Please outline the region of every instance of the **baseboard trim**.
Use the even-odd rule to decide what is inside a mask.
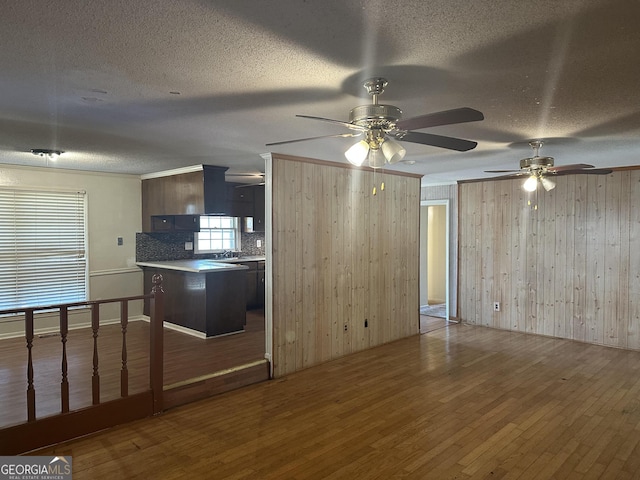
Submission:
[[[142,270],[138,267],[127,267],[125,268],[121,268],[100,270],[96,270],[89,272],[89,277],[97,277],[102,276],[123,274],[136,273],[142,273]]]
[[[51,334],[59,334],[60,330],[58,325],[55,327],[47,327],[36,329],[34,329],[34,337],[45,336]],[[0,334],[0,340],[25,337],[24,331],[19,332],[11,332]],[[69,325],[69,330],[76,330],[91,327],[91,322],[81,322],[73,325]],[[103,326],[116,324],[120,324],[120,319],[114,319],[100,320],[100,326]],[[129,323],[137,321],[144,321],[143,314],[138,316],[129,317]]]
[[[204,332],[197,331],[180,325],[174,324],[170,322],[164,321],[163,326],[164,328],[176,331],[180,333],[186,334],[200,339],[204,339],[208,338]],[[141,319],[149,324],[150,320],[148,316],[143,315]]]
[[[163,406],[165,410],[223,393],[228,391],[269,380],[270,364],[265,360],[260,360],[209,375],[187,380],[163,388]]]

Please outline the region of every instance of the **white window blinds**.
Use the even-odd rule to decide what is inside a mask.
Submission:
[[[33,191],[0,187],[0,310],[85,301],[87,297],[87,262],[86,257],[85,192],[53,192]]]

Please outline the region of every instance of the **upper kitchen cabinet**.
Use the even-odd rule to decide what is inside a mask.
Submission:
[[[229,202],[228,207],[228,215],[236,217],[249,217],[254,215],[254,191],[253,187],[245,184],[229,183],[227,185],[227,197]]]
[[[168,232],[183,231],[195,232],[200,231],[200,215],[153,215],[151,218],[151,231],[156,232]]]
[[[265,189],[264,185],[258,185],[253,187],[254,193],[254,203],[253,226],[253,230],[256,232],[265,232]]]
[[[250,217],[249,221],[245,221],[243,231],[249,233],[265,231],[265,190],[264,185],[244,185],[244,187],[238,190],[242,190],[245,195],[243,199],[243,212],[247,212],[240,216]]]
[[[202,165],[185,169],[181,169],[142,176],[142,223],[143,231],[152,231],[151,217],[161,215],[198,215],[207,214],[214,215],[229,214],[229,205],[227,201],[227,185],[225,181],[225,173],[227,167]]]

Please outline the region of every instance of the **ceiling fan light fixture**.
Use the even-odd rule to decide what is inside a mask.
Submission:
[[[404,157],[407,151],[399,143],[394,141],[390,139],[387,139],[382,143],[381,148],[382,152],[386,160],[389,164],[394,164],[400,162]]]
[[[385,156],[377,149],[373,149],[369,151],[368,159],[369,157],[369,166],[375,169],[384,167],[385,163]]]
[[[363,85],[372,99],[372,103],[354,107],[350,112],[348,122],[309,115],[297,115],[295,116],[322,121],[348,128],[350,133],[327,135],[268,143],[267,146],[280,145],[324,138],[365,136],[365,140],[351,146],[345,153],[347,160],[355,166],[361,166],[369,154],[369,150],[381,150],[385,161],[391,164],[402,162],[406,152],[404,148],[391,139],[463,152],[477,147],[477,142],[457,138],[413,131],[425,128],[484,120],[484,114],[469,107],[464,107],[422,115],[402,120],[402,110],[395,106],[382,104],[378,101],[388,82],[383,77],[374,77],[365,81]],[[372,158],[369,163],[379,165],[380,159]]]
[[[542,176],[540,179],[540,182],[545,190],[545,191],[549,191],[555,188],[556,187],[556,183],[552,180],[546,177]]]
[[[366,158],[369,152],[369,145],[366,141],[362,140],[352,146],[345,152],[345,156],[349,162],[355,166],[361,166]]]
[[[529,192],[534,192],[537,188],[537,178],[535,175],[531,175],[523,184],[523,189]]]

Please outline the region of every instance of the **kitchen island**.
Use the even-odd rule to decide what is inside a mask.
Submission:
[[[185,331],[203,337],[210,337],[242,332],[246,321],[246,266],[228,262],[204,259],[180,260],[145,262],[136,262],[144,270],[144,286],[152,285],[152,276],[157,273],[162,275],[165,294],[165,322],[178,326]],[[149,314],[148,305],[145,303],[145,315]]]

